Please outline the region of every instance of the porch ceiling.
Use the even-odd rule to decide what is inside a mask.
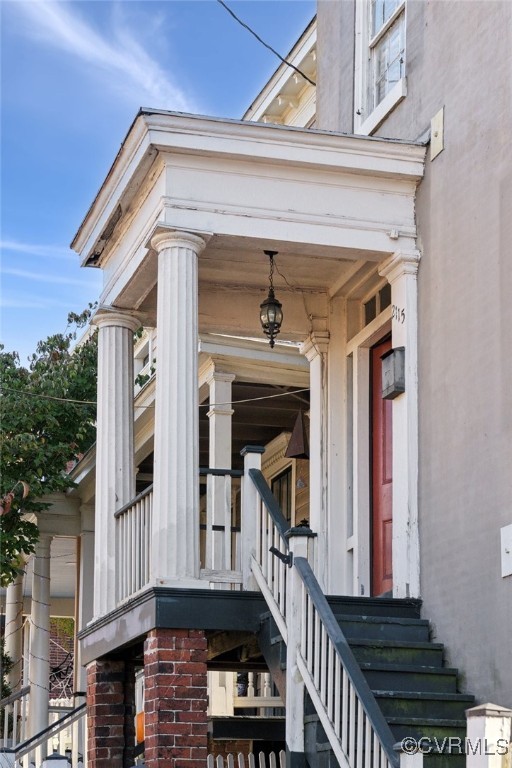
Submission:
[[[350,258],[340,257],[340,249],[238,237],[213,235],[199,258],[199,298],[200,332],[232,333],[261,336],[258,317],[258,307],[268,291],[268,277],[269,263],[264,251],[269,249],[279,251],[275,261],[274,286],[285,308],[286,321],[283,327],[282,338],[295,341],[304,339],[309,327],[308,314],[324,315],[326,298],[338,295],[359,298],[358,290],[372,272],[376,272],[376,265],[371,256],[378,260],[379,254],[351,250]],[[146,259],[144,273],[137,283],[129,284],[119,298],[123,306],[134,307],[144,315],[146,324],[157,327],[157,269],[156,254],[150,252]],[[233,307],[242,295],[245,308],[252,307],[251,313],[241,314],[237,321],[231,322],[224,315],[230,294],[233,299]]]

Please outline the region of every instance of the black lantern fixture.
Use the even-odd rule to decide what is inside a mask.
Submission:
[[[274,259],[278,252],[267,250],[263,252],[268,256],[270,261],[269,288],[268,296],[260,306],[260,319],[263,331],[269,339],[270,347],[273,348],[275,343],[275,337],[279,334],[283,318],[282,305],[275,297],[273,283]]]

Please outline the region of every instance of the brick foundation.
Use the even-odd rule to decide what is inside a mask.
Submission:
[[[205,634],[202,630],[187,630],[157,629],[148,633],[144,649],[145,701],[145,763],[148,768],[205,768],[207,754],[207,644]]]
[[[125,696],[124,689],[125,667],[124,662],[104,660],[91,663],[87,668],[87,693],[88,761],[89,768],[103,768],[108,764],[109,768],[123,768],[123,757],[125,741],[124,727],[125,713]]]

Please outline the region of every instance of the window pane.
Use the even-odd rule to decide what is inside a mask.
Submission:
[[[379,291],[380,307],[381,312],[387,307],[391,304],[391,284],[388,283],[382,287],[383,288]]]
[[[369,301],[364,304],[365,320],[365,325],[371,322],[376,316],[376,296],[373,296]]]
[[[378,32],[391,16],[402,0],[372,0],[372,36],[375,36]]]
[[[377,106],[391,89],[403,76],[405,16],[403,12],[389,29],[372,49],[374,82],[373,87],[373,107]]]
[[[272,479],[271,484],[271,489],[273,494],[276,499],[287,522],[291,522],[292,512],[292,497],[291,488],[292,468],[288,467],[283,473]]]

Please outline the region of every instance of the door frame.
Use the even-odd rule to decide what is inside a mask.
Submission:
[[[391,330],[393,348],[405,347],[405,392],[393,399],[393,596],[398,598],[421,597],[418,483],[419,457],[418,392],[418,320],[417,279],[420,256],[418,251],[396,251],[380,265],[377,272],[391,284],[391,305],[346,343],[347,367],[347,475],[349,479],[347,496],[345,589],[347,594],[370,596],[370,560],[371,550],[370,527],[369,394],[369,348]]]
[[[370,397],[370,349],[391,332],[392,307],[387,307],[349,341],[346,347],[347,361],[347,376],[349,439],[347,456],[348,460],[348,476],[352,481],[347,507],[348,513],[346,551],[347,564],[345,588],[348,594],[359,596],[371,596],[371,449],[370,434],[371,420]]]
[[[370,381],[369,392],[369,427],[370,501],[370,593],[373,597],[392,593],[393,579],[391,570],[391,582],[388,590],[377,591],[375,581],[376,577],[375,570],[376,544],[376,532],[375,528],[376,518],[376,503],[375,482],[376,478],[375,455],[376,439],[380,439],[381,435],[376,434],[374,421],[376,404],[375,399],[379,397],[379,404],[384,402],[391,406],[391,419],[392,417],[392,402],[384,401],[382,397],[382,380],[376,384],[374,380],[374,367],[376,360],[373,352],[380,347],[381,351],[384,344],[389,345],[389,350],[393,349],[391,333],[387,333],[370,347],[370,356],[369,377]],[[391,448],[393,451],[393,434],[391,421]],[[392,475],[393,468],[391,465],[391,494],[393,480]],[[391,523],[393,510],[392,506],[393,500],[391,495]],[[384,542],[381,541],[380,551],[384,548]]]

